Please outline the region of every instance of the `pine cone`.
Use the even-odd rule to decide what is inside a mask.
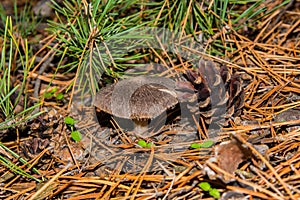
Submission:
[[[196,100],[198,103],[198,107],[193,109],[192,113],[197,110],[196,114],[199,114],[202,119],[203,119],[207,125],[212,124],[217,124],[223,126],[227,126],[230,118],[241,114],[241,109],[244,104],[244,92],[242,87],[242,83],[240,78],[238,74],[231,75],[229,72],[227,67],[223,65],[224,66],[217,67],[213,62],[201,60],[197,68],[193,69],[186,70],[184,75],[187,81],[178,83],[178,88],[186,90],[181,93],[182,98],[188,99],[189,103],[194,103]]]

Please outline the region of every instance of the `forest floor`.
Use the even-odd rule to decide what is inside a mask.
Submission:
[[[78,59],[83,62],[79,56],[61,59],[56,53],[64,54],[59,47],[63,41],[48,30],[49,26],[46,20],[61,21],[51,8],[42,3],[47,1],[32,1],[26,17],[20,15],[21,24],[14,23],[10,33],[19,46],[19,50],[12,49],[12,66],[18,66],[17,57],[25,52],[28,44],[31,54],[25,59],[27,64],[32,62],[24,81],[24,69],[12,68],[10,72],[10,89],[20,85],[12,92],[10,105],[18,100],[13,109],[13,113],[19,113],[31,106],[30,114],[23,122],[21,117],[15,117],[14,122],[21,120],[19,124],[4,129],[0,128],[0,156],[1,160],[0,171],[0,199],[180,199],[300,199],[300,59],[300,0],[289,3],[266,16],[260,22],[228,34],[225,27],[215,35],[228,45],[225,54],[220,56],[202,55],[206,59],[225,64],[232,74],[240,74],[244,96],[241,115],[230,118],[229,125],[218,132],[218,137],[211,139],[207,130],[201,128],[198,122],[196,128],[200,137],[190,142],[184,142],[184,136],[189,131],[184,126],[166,125],[154,139],[133,137],[118,128],[118,124],[114,121],[109,128],[99,127],[94,108],[74,108],[76,90],[73,86],[80,73],[75,69],[56,67]],[[142,64],[150,60],[155,60],[168,66],[167,70],[180,74],[180,69],[188,66],[188,61],[173,61],[165,50],[161,54],[150,48],[148,55],[126,63]],[[5,15],[10,15],[16,20],[14,5],[11,0],[2,0],[2,15],[0,40],[1,52],[5,47]],[[8,124],[5,120],[4,104],[5,100],[4,92],[8,86],[1,83],[6,78],[4,68],[0,68],[0,87],[1,96],[0,127]],[[35,26],[31,24],[30,19],[35,19],[39,9],[43,9],[42,17]],[[26,0],[17,0],[18,10],[26,10]],[[2,53],[1,65],[8,66],[9,58]],[[274,7],[282,1],[271,1],[265,6]],[[90,131],[98,131],[106,137],[95,137]],[[112,81],[117,79],[106,76],[102,79]],[[177,133],[176,142],[172,141]],[[214,40],[213,36],[206,44]],[[31,107],[39,103],[38,107]]]

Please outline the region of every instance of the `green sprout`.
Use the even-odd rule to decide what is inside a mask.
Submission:
[[[58,100],[63,100],[64,96],[62,93],[59,93],[54,97]]]
[[[156,145],[152,142],[148,142],[146,145],[146,148],[151,148],[151,146],[155,146]]]
[[[142,147],[145,148],[147,145],[146,141],[144,140],[138,140],[137,144]]]
[[[220,192],[215,188],[211,188],[213,189],[209,190],[209,194],[213,197],[217,199],[221,198],[220,197]]]
[[[44,97],[46,98],[50,98],[54,95],[50,92],[46,92],[45,94],[44,92]]]
[[[77,122],[78,121],[75,121],[72,117],[68,116],[64,118],[65,125],[66,123],[71,129],[71,138],[75,141],[77,142],[81,140],[82,136],[80,132],[77,130],[73,130],[75,129],[74,126]]]
[[[56,91],[57,91],[57,87],[55,87],[50,90],[52,91],[46,92],[44,93],[44,97],[46,98],[50,98],[54,96]]]
[[[212,140],[208,140],[202,143],[193,143],[189,146],[194,149],[205,148],[211,148],[209,147],[213,146],[214,142]]]
[[[81,140],[82,136],[80,132],[77,130],[73,131],[72,130],[71,135],[72,139],[77,142]]]
[[[46,92],[44,94],[44,98],[48,98],[55,97],[57,101],[58,100],[59,101],[63,99],[64,97],[64,95],[60,92],[61,93],[57,93],[58,89],[59,88],[55,87],[50,90],[52,91]]]
[[[141,140],[138,140],[137,144],[142,147],[145,148],[151,148],[151,146],[155,146],[156,145],[152,142],[146,142],[145,140],[139,139]]]
[[[66,124],[70,126],[75,126],[73,125],[77,122],[71,117],[68,116],[64,118],[64,120],[65,124]]]
[[[203,191],[207,191],[211,190],[211,185],[207,182],[201,182],[199,185],[199,186]]]
[[[209,195],[216,199],[219,199],[221,195],[220,196],[220,192],[215,188],[212,188],[210,184],[211,183],[206,182],[202,182],[198,185],[203,191],[208,192],[209,192]]]

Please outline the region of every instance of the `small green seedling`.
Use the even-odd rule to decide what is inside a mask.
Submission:
[[[72,139],[77,142],[81,140],[82,136],[80,132],[76,130],[74,131],[72,131],[71,134]]]
[[[220,196],[220,192],[215,188],[211,188],[213,189],[209,190],[209,194],[213,197],[217,199],[219,199],[221,195]]]
[[[45,94],[44,92],[44,98],[49,98],[53,96],[54,95],[50,92],[46,92]]]
[[[65,96],[61,93],[56,94],[56,92],[59,90],[57,89],[59,88],[55,87],[51,89],[51,91],[44,93],[44,98],[48,98],[55,97],[57,101],[58,100],[59,101],[63,99],[64,97]]]
[[[209,195],[216,199],[219,199],[221,195],[220,196],[220,192],[215,188],[212,188],[210,184],[207,182],[200,182],[198,186],[204,191],[209,192]]]
[[[51,89],[51,93],[53,94],[57,92],[59,90],[57,89],[59,88],[55,87]]]
[[[199,186],[203,191],[207,191],[211,190],[211,185],[207,182],[201,182],[200,184],[199,182]]]
[[[57,93],[59,94],[55,95],[56,100],[58,100],[59,101],[64,99],[64,95],[61,93]]]
[[[77,142],[81,140],[82,136],[80,132],[76,130],[74,130],[74,126],[76,122],[77,124],[77,121],[76,121],[71,117],[68,116],[64,118],[65,125],[66,123],[71,129],[71,136],[73,140]]]
[[[55,87],[51,89],[51,91],[44,93],[44,97],[46,98],[50,98],[50,97],[54,96],[55,92],[57,92],[57,87]]]
[[[146,148],[151,148],[151,146],[155,146],[156,145],[152,142],[148,142],[146,145]]]
[[[73,125],[77,122],[71,117],[68,116],[64,118],[64,120],[65,124],[66,124],[70,126],[75,126]]]
[[[201,144],[199,143],[193,143],[189,146],[194,149],[198,149],[201,148]]]
[[[208,140],[202,143],[193,143],[189,146],[194,149],[203,148],[208,148],[212,146],[213,146],[214,142],[212,140]]]
[[[138,140],[137,144],[142,147],[145,148],[147,145],[146,141],[144,140]]]
[[[156,145],[152,143],[154,142],[148,142],[148,144],[145,140],[139,139],[141,140],[138,140],[137,144],[142,147],[145,148],[151,148],[151,146],[155,146]]]

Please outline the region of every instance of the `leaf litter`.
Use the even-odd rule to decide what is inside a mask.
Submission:
[[[232,70],[240,74],[244,81],[245,95],[245,105],[240,119],[231,119],[229,128],[224,128],[214,146],[169,154],[160,153],[155,151],[155,147],[148,148],[143,170],[139,174],[121,173],[122,161],[116,169],[101,168],[102,161],[92,160],[86,152],[83,143],[96,141],[72,141],[70,131],[64,123],[67,109],[66,103],[60,108],[53,99],[45,99],[44,104],[48,112],[26,125],[30,127],[30,136],[9,141],[1,139],[4,145],[24,156],[30,166],[23,164],[5,149],[1,148],[0,155],[6,157],[37,178],[46,180],[38,185],[29,179],[12,173],[5,168],[0,168],[1,181],[1,190],[0,197],[5,199],[24,198],[31,199],[39,191],[42,198],[57,199],[118,199],[122,198],[139,199],[153,199],[157,198],[180,199],[196,199],[208,197],[197,185],[202,182],[208,182],[220,191],[222,199],[299,199],[300,190],[299,185],[299,170],[300,166],[299,155],[299,126],[300,122],[299,105],[300,82],[299,77],[300,71],[299,56],[300,52],[299,43],[299,7],[295,6],[292,10],[287,10],[279,19],[274,15],[266,15],[262,24],[257,25],[257,33],[250,39],[244,37],[239,31],[224,35],[220,34],[224,43],[229,42],[237,47],[236,51],[225,52],[231,61],[220,60],[225,64]],[[146,173],[152,162],[166,159],[168,165],[159,163],[159,172]],[[54,80],[61,90],[73,80],[71,75],[69,80]],[[40,79],[47,82],[50,78],[45,75],[39,75]],[[40,174],[31,171],[33,165]],[[90,121],[89,126],[94,126],[95,121]],[[18,135],[18,130],[10,133]],[[36,78],[35,74],[32,70],[32,77]],[[212,58],[219,62],[220,58]],[[44,184],[44,190],[40,190]]]

